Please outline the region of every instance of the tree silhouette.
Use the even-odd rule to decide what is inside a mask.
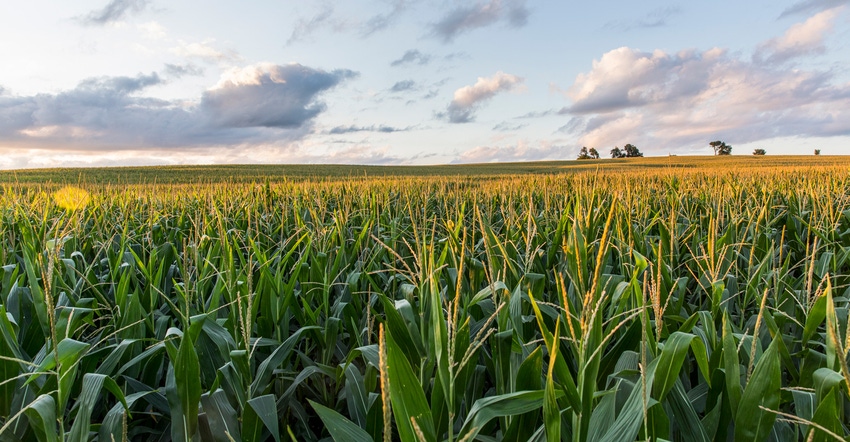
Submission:
[[[610,152],[612,158],[625,158],[626,156],[625,152],[623,152],[620,148],[615,146]]]
[[[591,157],[588,151],[588,147],[582,147],[577,158],[579,160],[591,159]]]
[[[714,149],[715,155],[731,155],[732,146],[725,143],[725,142],[719,140],[717,141],[713,141],[708,144]]]
[[[814,151],[814,155],[819,156],[821,154],[821,150],[819,149],[815,149]]]
[[[589,155],[591,159],[599,159],[600,157],[600,156],[598,152],[595,148],[590,148],[589,151]]]
[[[753,155],[757,156],[761,156],[766,155],[766,153],[765,149],[758,148],[753,151]]]
[[[628,157],[644,157],[643,153],[641,153],[637,147],[631,144],[627,144],[624,146],[625,156]]]

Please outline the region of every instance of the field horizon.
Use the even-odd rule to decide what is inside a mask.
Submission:
[[[0,175],[0,183],[38,184],[43,183],[66,184],[76,183],[101,184],[181,184],[223,182],[241,182],[339,178],[372,176],[403,177],[432,176],[493,176],[539,174],[555,174],[600,171],[634,171],[666,169],[675,170],[729,168],[744,170],[776,168],[850,167],[850,155],[775,155],[759,156],[732,155],[728,156],[673,156],[612,159],[477,163],[469,164],[413,165],[305,164],[232,164],[98,167],[15,169],[3,171]]]

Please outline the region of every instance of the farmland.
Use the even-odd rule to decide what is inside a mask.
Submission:
[[[416,441],[847,440],[850,420],[850,161],[847,157],[667,158],[435,167],[233,166],[3,171],[0,181],[0,440],[179,440]]]

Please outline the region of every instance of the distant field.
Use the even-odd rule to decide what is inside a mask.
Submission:
[[[300,165],[234,165],[83,168],[32,169],[0,172],[0,183],[50,183],[62,184],[75,183],[98,184],[151,184],[235,182],[271,181],[357,177],[372,176],[424,176],[542,174],[556,174],[589,171],[633,171],[666,169],[675,170],[714,169],[743,170],[777,168],[850,167],[850,156],[769,156],[759,157],[742,155],[725,157],[705,156],[683,156],[573,161],[556,161],[425,166]]]

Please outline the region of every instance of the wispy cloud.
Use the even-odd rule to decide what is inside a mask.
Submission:
[[[348,70],[325,71],[295,64],[287,65],[259,64],[227,71],[216,85],[208,90],[193,104],[143,97],[142,92],[165,82],[157,73],[141,74],[134,77],[103,77],[87,79],[73,89],[54,94],[40,94],[33,96],[0,96],[0,143],[15,147],[46,147],[59,146],[89,150],[162,148],[167,147],[183,148],[283,142],[298,140],[311,133],[312,120],[327,108],[318,98],[323,92],[356,75]]]
[[[385,133],[404,132],[412,129],[409,127],[401,128],[384,125],[372,125],[366,126],[350,125],[348,126],[336,126],[327,131],[327,134],[336,135],[359,132],[372,132]]]
[[[479,77],[475,84],[470,86],[466,86],[456,90],[453,99],[447,109],[446,115],[451,123],[466,123],[474,120],[474,113],[482,103],[489,100],[499,93],[512,90],[519,86],[524,80],[520,77],[502,72],[498,72],[491,77]]]
[[[297,21],[286,43],[288,45],[298,42],[310,39],[314,33],[323,28],[328,27],[339,29],[344,26],[341,22],[337,21],[334,17],[335,12],[333,6],[326,4],[315,14],[308,18],[302,18]]]
[[[468,6],[463,6],[450,11],[437,22],[431,26],[432,33],[447,43],[452,41],[459,35],[480,28],[503,22],[513,27],[523,27],[527,22],[529,11],[525,4],[525,0],[491,0],[486,2],[481,2]]]
[[[133,13],[138,13],[146,9],[150,4],[152,0],[112,0],[101,9],[92,11],[88,14],[82,17],[77,17],[81,22],[88,25],[104,25],[122,20]]]
[[[390,89],[390,92],[397,93],[408,91],[416,89],[416,82],[412,80],[404,80],[396,82]]]
[[[780,14],[779,18],[795,15],[808,15],[840,6],[850,4],[850,0],[804,0],[796,3],[787,8]]]
[[[604,27],[610,29],[624,30],[656,28],[667,26],[671,18],[682,13],[681,7],[674,5],[655,8],[639,19],[620,20],[610,21]]]
[[[243,58],[234,50],[219,49],[215,47],[215,40],[210,39],[202,42],[196,42],[190,43],[183,41],[179,41],[177,46],[171,48],[170,53],[187,58],[197,59],[211,63],[233,63],[241,60]]]
[[[771,63],[780,63],[796,57],[824,53],[826,49],[824,42],[825,35],[832,30],[834,21],[843,8],[832,8],[819,13],[809,18],[804,22],[795,24],[789,28],[783,36],[769,40],[758,47],[754,56],[756,60]]]
[[[191,63],[183,64],[174,64],[166,63],[165,66],[165,71],[170,77],[175,78],[180,78],[188,76],[202,76],[204,73],[204,69],[196,65]]]
[[[529,125],[526,123],[517,123],[505,121],[494,126],[493,129],[494,131],[507,132],[517,131],[523,129]]]
[[[410,64],[425,65],[429,63],[431,59],[431,56],[423,53],[418,50],[412,49],[413,50],[408,50],[399,58],[395,60],[390,63],[391,66],[396,67]]]
[[[362,27],[361,32],[363,36],[367,37],[375,33],[386,29],[396,22],[401,15],[411,6],[413,0],[392,0],[391,8],[389,12],[375,15],[366,20]]]

